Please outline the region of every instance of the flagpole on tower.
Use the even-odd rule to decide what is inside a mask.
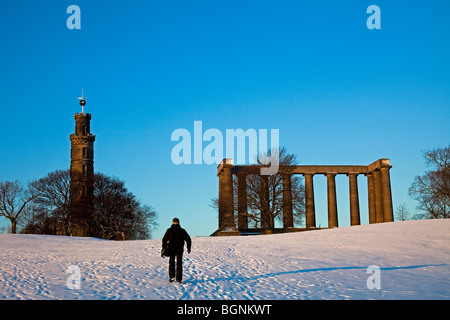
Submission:
[[[77,99],[80,99],[80,102],[79,102],[82,107],[82,115],[84,112],[84,106],[86,105],[86,101],[87,97],[84,97],[84,89],[82,86],[82,96]]]

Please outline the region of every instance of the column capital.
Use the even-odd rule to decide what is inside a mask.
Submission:
[[[279,172],[280,175],[284,178],[290,178],[293,174],[294,173],[283,172]]]
[[[217,176],[219,176],[222,171],[226,168],[232,168],[234,167],[233,163],[233,159],[231,158],[224,158],[218,166],[217,169]]]
[[[335,176],[339,173],[335,172],[328,172],[323,175],[327,176]]]
[[[290,180],[292,176],[292,174],[284,174],[286,175],[282,175],[283,180],[286,180],[284,179],[289,180]]]
[[[392,167],[390,164],[390,160],[386,158],[382,158],[384,159],[380,159],[368,165],[368,172],[372,172],[378,169],[385,167]]]
[[[350,172],[345,175],[349,176],[357,176],[361,173],[355,172]]]
[[[379,160],[380,164],[380,168],[391,168],[392,166],[390,164],[390,160],[388,159],[381,159]]]

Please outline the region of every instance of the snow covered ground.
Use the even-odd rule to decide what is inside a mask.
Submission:
[[[0,299],[450,299],[450,220],[424,220],[368,225],[286,234],[239,237],[193,238],[192,254],[185,252],[184,265],[184,284],[168,283],[168,259],[160,257],[160,240],[114,242],[90,238],[78,238],[32,235],[0,235]],[[80,289],[68,289],[67,279],[74,276],[66,272],[71,265],[78,266],[80,273]],[[368,278],[374,279],[379,276],[378,281],[370,284],[380,284],[380,289],[369,289],[367,285]],[[373,265],[380,267],[379,273],[367,273],[367,268]]]

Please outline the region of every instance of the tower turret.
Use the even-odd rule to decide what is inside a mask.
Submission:
[[[91,114],[84,112],[84,107],[86,104],[85,98],[81,98],[80,104],[82,107],[82,113],[75,113],[75,133],[70,135],[71,147],[71,163],[70,167],[71,179],[70,191],[71,203],[71,223],[72,231],[70,233],[74,236],[89,236],[89,221],[92,215],[93,205],[93,197],[94,193],[93,186],[94,164],[94,147],[95,135],[90,134],[90,126]]]

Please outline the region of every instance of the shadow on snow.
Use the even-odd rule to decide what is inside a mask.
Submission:
[[[267,278],[275,277],[283,275],[296,274],[306,273],[313,272],[323,272],[341,270],[366,269],[369,267],[356,266],[352,266],[348,267],[335,267],[321,268],[303,269],[288,271],[275,272],[258,275],[247,277],[241,276],[231,275],[227,277],[222,277],[211,279],[192,279],[185,281],[193,284],[206,282],[227,281],[233,280],[231,281],[243,282],[251,280],[257,280]],[[447,264],[429,264],[425,265],[418,265],[395,267],[380,267],[380,271],[395,270],[401,270],[414,269],[428,267],[433,267],[446,266]]]

